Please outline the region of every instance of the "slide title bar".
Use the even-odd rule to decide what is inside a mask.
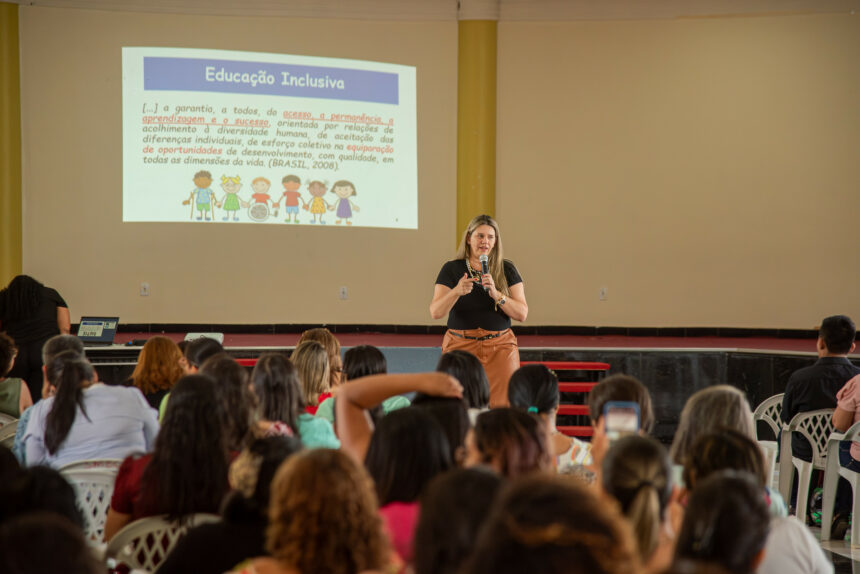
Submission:
[[[183,58],[144,57],[144,90],[194,91],[303,97],[371,102],[398,105],[398,74],[374,71],[260,62],[249,62],[226,60]]]

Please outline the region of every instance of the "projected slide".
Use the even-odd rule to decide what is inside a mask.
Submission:
[[[416,76],[414,67],[364,61],[244,52],[163,48],[123,47],[123,222],[188,222],[198,224],[259,224],[417,228]]]

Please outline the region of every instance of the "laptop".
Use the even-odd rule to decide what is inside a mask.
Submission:
[[[85,347],[109,346],[113,344],[118,325],[118,317],[82,317],[80,321],[77,337],[81,340]]]

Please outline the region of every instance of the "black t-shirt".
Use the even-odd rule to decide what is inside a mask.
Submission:
[[[502,308],[495,309],[495,303],[486,291],[478,283],[469,294],[459,297],[449,314],[447,324],[448,328],[461,330],[482,328],[487,330],[502,331],[509,328],[511,324],[510,318],[505,314]],[[468,270],[465,260],[460,259],[447,262],[440,271],[436,280],[436,284],[443,285],[453,289]],[[504,273],[509,286],[521,283],[522,279],[513,263],[505,259],[503,265]]]
[[[6,333],[15,340],[17,344],[23,344],[43,340],[60,333],[57,321],[57,307],[67,307],[67,304],[57,291],[51,288],[44,287],[35,311],[30,316],[18,318],[13,320],[8,319],[8,310],[0,307],[0,329]]]

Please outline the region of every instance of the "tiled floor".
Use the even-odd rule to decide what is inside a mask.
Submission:
[[[833,562],[836,574],[851,574],[855,573],[860,574],[860,548],[856,547],[852,549],[849,541],[826,541],[821,545]],[[813,529],[814,532],[819,529]]]

